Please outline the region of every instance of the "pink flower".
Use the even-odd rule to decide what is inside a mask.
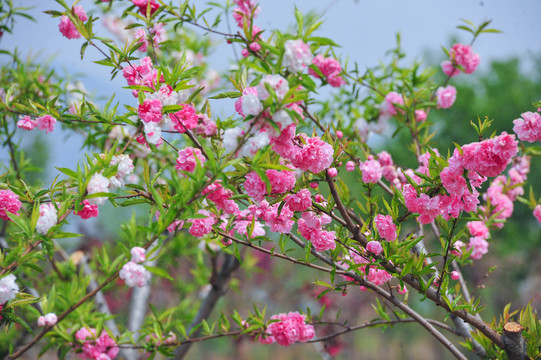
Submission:
[[[305,316],[300,314],[297,312],[290,312],[287,314],[283,313],[271,316],[271,320],[281,320],[279,321],[270,323],[267,327],[267,331],[272,338],[282,346],[288,346],[297,342],[305,342],[313,338],[315,334],[313,326],[305,323]]]
[[[346,171],[351,172],[355,170],[355,163],[352,161],[348,161],[346,164]]]
[[[345,80],[340,76],[341,68],[340,63],[336,60],[332,58],[326,58],[320,54],[313,59],[312,64],[315,65],[326,78],[327,82],[333,87],[339,87],[345,84]],[[310,68],[309,69],[309,74],[315,77],[320,78],[319,74]]]
[[[80,38],[80,35],[76,27],[73,23],[68,16],[65,15],[60,18],[59,30],[62,34],[64,36],[69,39],[73,39]],[[84,23],[88,18],[84,10],[81,6],[75,6],[71,11]]]
[[[194,129],[198,123],[198,116],[195,109],[191,105],[187,104],[182,104],[183,108],[177,112],[173,114],[169,114],[170,119],[172,120],[175,125],[175,129],[179,131],[180,133],[184,133],[188,130]]]
[[[467,226],[471,235],[476,237],[480,237],[486,240],[489,236],[489,230],[485,224],[481,221],[471,221],[467,223]]]
[[[123,75],[127,81],[128,85],[132,86],[135,85],[140,85],[149,87],[153,88],[156,80],[157,74],[157,70],[153,68],[153,65],[150,57],[146,57],[140,60],[140,66],[128,66],[124,67],[123,71]],[[134,96],[137,96],[137,90],[133,90]]]
[[[391,91],[386,95],[383,106],[382,111],[391,115],[396,115],[397,113],[398,112],[403,113],[403,109],[396,108],[395,109],[394,104],[404,105],[404,100],[401,94],[397,93],[398,92]]]
[[[323,225],[329,224],[331,222],[331,218],[325,214],[318,216],[311,211],[302,213],[302,218],[298,220],[298,229],[302,236],[311,241],[317,251],[324,251],[336,248],[335,240],[336,236],[334,231],[327,231],[323,230]]]
[[[448,87],[442,88],[444,87],[439,87],[436,92],[437,100],[437,108],[445,108],[443,109],[449,108],[453,105],[456,99],[456,88],[451,85],[446,86]]]
[[[333,167],[332,167],[327,170],[330,177],[336,177],[338,173],[337,169]]]
[[[541,223],[541,205],[537,205],[534,209],[533,214],[537,221]]]
[[[284,234],[290,233],[291,230],[295,222],[292,219],[293,215],[293,211],[291,211],[287,205],[283,206],[279,215],[278,211],[280,204],[276,203],[269,208],[263,216],[264,219],[272,232],[276,232]]]
[[[126,285],[130,287],[142,287],[148,284],[150,280],[150,273],[146,270],[144,266],[131,261],[123,266],[119,273],[119,278],[125,280]]]
[[[284,45],[285,49],[283,61],[283,65],[292,73],[296,73],[303,70],[307,66],[311,64],[313,57],[309,45],[305,44],[301,38],[296,40],[287,40]]]
[[[196,237],[202,237],[206,235],[212,231],[212,227],[216,221],[213,215],[209,211],[203,210],[199,210],[198,213],[207,217],[202,218],[192,219],[192,224],[189,230],[190,234]]]
[[[144,29],[143,28],[139,28],[136,30],[135,37],[136,38],[138,43],[142,43],[142,45],[137,49],[142,52],[146,52],[148,48],[148,43],[146,33]]]
[[[4,304],[8,301],[15,299],[19,291],[19,287],[16,283],[16,275],[10,274],[0,278],[0,306]],[[0,307],[0,312],[2,308]]]
[[[22,205],[21,201],[19,201],[19,196],[12,191],[8,189],[6,190],[0,190],[0,219],[7,221],[11,221],[7,215],[7,212],[11,213],[15,215],[19,216],[18,212]]]
[[[152,122],[159,123],[162,119],[162,102],[158,99],[146,99],[143,103],[139,105],[138,110],[139,117],[146,123]]]
[[[25,130],[32,130],[38,126],[38,125],[37,121],[34,120],[28,115],[21,117],[19,121],[17,123],[17,127],[18,127]]]
[[[455,256],[460,257],[462,253],[462,249],[465,245],[462,241],[458,240],[453,244],[453,247],[450,252],[451,252],[451,254]]]
[[[130,251],[131,257],[131,261],[135,263],[141,263],[145,261],[146,257],[146,251],[144,248],[138,247],[133,247]]]
[[[154,14],[154,12],[161,6],[154,0],[132,0],[133,4],[136,5],[139,9],[140,14],[144,15],[142,16],[147,16],[147,9],[151,10],[150,11],[150,15]]]
[[[307,189],[302,189],[294,194],[290,194],[286,196],[284,200],[286,204],[293,211],[299,211],[303,212],[310,208],[312,204],[311,195],[310,191]]]
[[[440,200],[437,196],[432,198],[427,195],[423,193],[418,197],[416,190],[410,184],[406,184],[403,188],[403,192],[405,200],[405,204],[409,211],[420,214],[418,221],[422,224],[428,224],[432,222],[437,216],[441,214]]]
[[[328,168],[332,164],[334,151],[331,145],[322,140],[318,137],[306,138],[306,144],[295,154],[291,160],[294,166],[304,171],[310,171],[315,174],[320,172]]]
[[[177,165],[174,167],[178,170],[186,171],[192,173],[193,173],[198,162],[201,166],[205,163],[206,159],[202,154],[201,150],[197,148],[190,147],[186,147],[186,148],[178,151],[178,158],[176,159]]]
[[[486,240],[480,237],[470,237],[470,242],[468,246],[468,250],[472,249],[471,258],[476,260],[481,258],[482,256],[488,252],[488,248],[489,244]]]
[[[47,326],[52,326],[56,325],[57,321],[57,315],[54,313],[49,313],[47,314],[39,317],[38,320],[38,326],[42,327]]]
[[[259,202],[263,200],[267,192],[265,183],[261,179],[258,174],[254,170],[246,175],[246,179],[244,185],[245,190],[248,195],[256,201]]]
[[[523,141],[532,142],[541,140],[541,114],[534,112],[526,112],[521,114],[522,118],[515,119],[513,122],[514,124],[513,130],[517,135],[519,139]]]
[[[397,236],[397,230],[396,226],[393,222],[391,215],[386,215],[378,214],[374,219],[375,224],[378,231],[381,237],[388,241],[392,241],[396,240]]]
[[[456,148],[453,155],[449,160],[449,164],[454,163],[468,170],[477,172],[480,176],[494,177],[503,172],[512,159],[518,152],[518,143],[515,139],[514,135],[510,135],[503,131],[502,134],[493,138],[474,143],[467,144],[462,146],[462,156]]]
[[[37,125],[38,125],[40,130],[46,130],[46,133],[52,132],[56,123],[56,119],[53,117],[49,115],[45,115],[36,119]]]
[[[282,194],[287,192],[291,190],[295,187],[296,180],[294,171],[280,170],[269,169],[265,172],[271,184],[271,190],[272,194]]]
[[[96,336],[96,331],[93,327],[89,329],[85,328],[80,328],[75,334],[75,338],[81,342],[83,342],[83,346],[77,345],[76,347],[83,352],[77,352],[77,356],[82,359],[109,360],[116,358],[120,350],[115,342],[104,330],[97,339]]]
[[[426,112],[422,110],[415,110],[415,119],[417,122],[421,122],[425,120],[426,120],[427,116]]]
[[[379,242],[377,241],[370,241],[367,245],[366,249],[370,252],[376,255],[376,256],[380,255],[383,250],[383,248]]]
[[[361,162],[359,167],[362,172],[362,181],[365,183],[377,183],[381,179],[382,175],[382,168],[379,162],[375,160],[368,160],[365,162]]]
[[[451,47],[450,53],[450,59],[455,63],[463,67],[465,73],[469,74],[473,73],[479,64],[480,60],[480,55],[473,53],[473,51],[469,45],[456,44]]]
[[[89,200],[85,199],[82,203],[83,207],[80,211],[74,211],[75,215],[79,216],[83,219],[88,219],[92,217],[97,217],[99,214],[98,206],[95,204],[90,204]]]
[[[452,77],[456,76],[460,74],[460,70],[458,68],[454,67],[451,61],[447,60],[441,63],[441,67],[443,72],[447,75],[451,77]]]
[[[458,280],[460,276],[459,275],[458,271],[452,271],[451,274],[451,279],[454,280]]]

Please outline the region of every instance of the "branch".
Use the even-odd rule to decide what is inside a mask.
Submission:
[[[512,322],[507,322],[504,326],[504,331],[502,335],[502,339],[505,345],[505,350],[510,360],[525,360],[529,359],[527,352],[527,345],[522,335],[523,328],[520,323]]]
[[[211,283],[212,287],[200,307],[195,317],[186,332],[191,335],[192,331],[194,336],[196,336],[201,332],[201,327],[199,327],[194,331],[193,331],[201,322],[209,317],[213,309],[220,297],[224,295],[227,291],[227,286],[233,272],[239,267],[240,263],[234,255],[225,254],[224,261],[221,269],[215,280]],[[176,349],[175,359],[183,359],[189,350],[192,344],[191,342],[183,345]]]

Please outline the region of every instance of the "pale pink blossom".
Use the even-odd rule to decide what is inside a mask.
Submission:
[[[355,170],[355,166],[356,167],[354,162],[352,161],[348,161],[346,164],[346,171],[351,172]]]
[[[369,241],[366,248],[366,250],[376,255],[377,256],[379,256],[383,250],[383,248],[379,242],[377,241]]]
[[[451,85],[446,86],[448,87],[439,87],[436,92],[437,102],[437,108],[444,108],[442,109],[450,108],[454,103],[456,99],[456,94],[457,92],[455,87]]]
[[[315,65],[326,78],[327,82],[333,87],[339,87],[345,84],[345,80],[340,76],[341,70],[341,65],[336,59],[332,58],[326,58],[320,54],[313,58],[312,64]],[[317,72],[309,68],[309,74],[315,77],[319,78],[320,76]]]
[[[22,205],[21,201],[19,201],[19,196],[9,189],[4,190],[0,190],[0,219],[7,221],[11,221],[7,214],[7,212],[11,213],[15,215],[19,216],[18,212]]]
[[[308,189],[301,189],[296,193],[287,195],[284,200],[286,204],[293,211],[299,211],[303,212],[310,208],[312,204],[311,194]]]
[[[541,223],[541,205],[536,205],[536,206],[533,211],[533,214],[537,221]]]
[[[415,110],[415,120],[418,122],[424,122],[422,121],[426,120],[427,116],[426,112],[423,110]]]
[[[146,257],[146,251],[144,248],[138,247],[133,247],[130,251],[131,257],[131,261],[135,263],[141,263],[145,261]]]
[[[186,148],[179,150],[175,168],[178,170],[185,171],[193,173],[198,162],[202,167],[206,160],[206,158],[202,154],[201,150],[197,148],[190,147],[186,147]]]
[[[336,177],[338,173],[338,170],[336,168],[332,167],[327,170],[327,171],[330,177]]]
[[[451,274],[451,279],[454,280],[458,280],[460,276],[458,271],[452,271]]]
[[[23,115],[17,123],[17,127],[18,127],[25,130],[32,130],[39,126],[38,125],[37,121],[33,120],[32,119],[29,115],[25,115],[24,117]]]
[[[468,246],[468,250],[472,250],[471,254],[471,258],[476,260],[481,258],[482,256],[488,252],[488,248],[489,244],[486,240],[480,237],[470,237],[470,242]]]
[[[57,315],[54,313],[49,313],[47,314],[39,317],[38,320],[38,326],[42,327],[47,326],[52,326],[56,325],[57,321]]]
[[[63,36],[69,39],[77,39],[81,36],[76,27],[73,23],[68,16],[65,15],[60,18],[59,30]],[[78,16],[81,21],[84,22],[88,20],[88,18],[84,10],[81,6],[76,6],[71,9],[74,15]]]
[[[453,244],[453,247],[450,252],[451,252],[451,254],[455,256],[460,257],[462,253],[462,249],[465,245],[462,241],[458,240]]]
[[[396,226],[393,222],[393,218],[389,215],[385,215],[379,214],[374,218],[374,222],[379,233],[382,238],[388,241],[392,241],[396,240],[397,236],[397,230]]]
[[[296,73],[303,70],[307,66],[311,64],[313,57],[309,45],[305,44],[302,39],[297,39],[295,40],[287,40],[284,45],[285,51],[283,60],[283,64],[289,72]]]
[[[514,125],[513,130],[517,135],[520,140],[529,142],[533,142],[541,140],[541,115],[536,112],[526,112],[521,114],[521,118],[515,119],[513,122]]]
[[[136,286],[138,287],[142,287],[148,284],[150,280],[150,273],[146,270],[144,266],[131,261],[123,266],[119,273],[119,278],[124,280],[127,286],[132,287]]]
[[[451,47],[450,53],[450,59],[455,63],[463,67],[465,73],[469,74],[473,73],[476,69],[480,62],[480,56],[477,54],[475,54],[469,45],[456,44]]]
[[[188,104],[182,104],[183,108],[177,112],[169,115],[170,119],[172,120],[175,125],[175,129],[184,134],[187,130],[191,130],[195,128],[198,124],[198,116],[194,107]]]
[[[362,181],[365,183],[377,183],[381,179],[382,175],[382,168],[379,162],[375,160],[368,160],[365,162],[361,162],[359,167],[362,172]]]
[[[204,210],[199,210],[197,213],[206,217],[202,218],[191,219],[192,224],[189,230],[190,234],[196,237],[202,237],[206,235],[212,231],[212,226],[216,223],[216,219],[214,217],[209,211]]]
[[[257,91],[258,95],[261,100],[266,100],[270,95],[265,86],[265,84],[269,84],[272,89],[275,93],[278,99],[279,100],[283,100],[285,96],[289,89],[289,85],[286,79],[279,75],[267,75],[263,77],[257,87]]]
[[[480,237],[486,240],[489,236],[489,230],[483,221],[471,221],[466,224],[471,235],[476,237]]]
[[[99,360],[111,360],[116,358],[119,352],[119,349],[115,341],[104,331],[97,337],[96,331],[93,327],[88,329],[83,327],[75,333],[75,339],[84,344],[82,345],[76,345],[75,348],[79,350],[76,354],[80,359]]]
[[[57,224],[58,217],[57,216],[57,211],[55,207],[52,203],[46,203],[40,205],[40,211],[38,220],[36,224],[36,231],[41,234],[45,235],[49,230],[52,227]]]
[[[308,138],[304,136],[306,144],[300,149],[297,148],[298,152],[294,153],[291,161],[294,166],[304,171],[310,171],[315,174],[320,172],[328,168],[332,164],[334,151],[331,145],[322,140],[318,137]]]
[[[263,109],[262,104],[258,96],[258,92],[256,87],[249,87],[243,90],[243,94],[235,103],[235,109],[240,115],[244,117],[250,115],[254,116],[259,114]]]
[[[397,104],[400,105],[404,105],[404,100],[401,94],[398,93],[394,91],[390,91],[385,97],[384,103],[382,107],[382,111],[385,113],[392,115],[397,115],[398,112],[403,113],[404,111],[393,105]]]
[[[38,125],[40,130],[46,130],[46,133],[49,133],[53,131],[56,123],[56,119],[50,115],[45,115],[36,119],[37,125]]]
[[[456,76],[460,74],[460,70],[454,66],[453,65],[451,61],[447,60],[441,63],[441,66],[442,70],[447,76],[452,77]]]

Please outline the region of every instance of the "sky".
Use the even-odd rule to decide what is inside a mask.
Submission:
[[[541,18],[541,0],[510,1],[506,0],[485,0],[481,1],[463,0],[446,1],[434,0],[357,0],[295,0],[260,0],[261,11],[255,22],[262,29],[285,29],[294,22],[294,6],[303,12],[314,10],[320,14],[325,22],[317,35],[331,38],[341,46],[336,53],[343,59],[348,58],[350,63],[357,62],[361,69],[377,65],[387,50],[395,45],[395,33],[400,32],[404,51],[408,54],[407,60],[420,59],[425,51],[431,49],[444,56],[440,46],[451,47],[450,36],[456,36],[466,44],[471,38],[467,33],[457,30],[456,26],[462,24],[461,19],[467,19],[477,24],[484,20],[492,19],[492,27],[499,29],[503,33],[482,35],[474,45],[474,50],[481,55],[480,72],[488,68],[489,60],[518,56],[526,59],[532,55],[541,53],[539,22]],[[54,0],[14,0],[15,4],[21,6],[34,6],[31,12],[38,22],[31,22],[25,19],[18,19],[13,34],[5,34],[0,43],[0,48],[11,50],[17,47],[21,53],[42,61],[49,59],[52,67],[65,73],[80,73],[87,74],[82,81],[91,93],[108,97],[114,92],[125,102],[135,102],[127,90],[121,88],[127,84],[120,75],[111,82],[108,68],[91,63],[102,58],[94,49],[88,47],[84,61],[80,59],[80,50],[83,40],[70,40],[61,36],[58,30],[59,20],[42,12],[49,9],[62,10]],[[82,156],[78,151],[81,138],[76,137],[65,137],[53,147],[52,158],[58,159],[56,166],[73,167]],[[214,68],[226,69],[233,54],[230,46],[222,44],[209,60]],[[92,1],[84,0],[79,3],[86,9],[92,9]],[[99,34],[111,37],[101,25],[98,20]],[[197,7],[203,7],[206,1],[194,0]],[[65,156],[67,146],[73,148],[69,156]],[[0,61],[7,61],[7,57],[1,56]],[[61,134],[50,134],[51,138]]]

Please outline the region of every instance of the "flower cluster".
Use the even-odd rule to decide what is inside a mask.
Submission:
[[[442,69],[446,75],[451,76],[455,76],[459,74],[461,70],[468,74],[473,73],[476,69],[480,62],[480,56],[474,53],[471,47],[472,46],[460,44],[454,44],[449,52],[450,60],[445,61],[441,63]]]
[[[302,214],[302,218],[298,220],[298,229],[302,236],[304,236],[307,240],[311,241],[314,247],[318,251],[324,251],[333,249],[337,246],[335,242],[336,236],[335,231],[329,231],[323,230],[323,226],[329,224],[331,221],[331,217],[325,214],[317,215],[313,212],[309,211]]]
[[[22,205],[21,201],[19,200],[19,196],[12,191],[8,189],[6,190],[0,190],[0,218],[6,221],[10,221],[9,216],[8,218],[7,212],[19,216],[18,212]]]
[[[486,226],[483,221],[471,221],[467,223],[469,231],[472,236],[468,246],[468,250],[472,250],[471,254],[471,258],[475,259],[479,259],[488,252],[488,244],[487,240],[489,236],[489,230]]]
[[[275,322],[271,322],[267,327],[266,338],[262,339],[263,342],[268,343],[272,343],[276,341],[279,344],[283,346],[288,346],[294,343],[301,342],[305,342],[313,338],[315,334],[314,327],[311,325],[306,323],[306,319],[305,315],[302,315],[297,312],[290,312],[286,314],[284,313],[271,316],[271,320],[280,320]]]
[[[175,168],[178,170],[185,171],[193,173],[197,164],[203,165],[206,160],[202,153],[200,149],[191,147],[187,147],[178,151],[178,156],[176,160],[176,164]]]
[[[96,331],[93,327],[88,329],[84,327],[75,332],[75,339],[82,343],[82,346],[79,345],[75,347],[76,353],[80,359],[99,360],[112,360],[118,355],[119,349],[115,341],[104,331],[97,337]]]
[[[396,226],[393,222],[393,218],[389,215],[385,215],[379,214],[375,216],[374,221],[376,227],[379,233],[382,238],[388,241],[392,241],[396,240],[397,236],[397,230]]]
[[[75,25],[69,18],[69,17],[65,15],[60,18],[59,30],[63,36],[69,39],[77,39],[81,36]],[[84,10],[81,6],[76,6],[72,8],[72,12],[74,16],[78,17],[80,21],[84,22],[88,20],[88,16]]]
[[[119,273],[119,278],[125,280],[126,286],[132,287],[137,286],[142,287],[148,284],[150,280],[150,274],[141,263],[145,261],[146,255],[145,249],[139,247],[135,247],[130,250],[131,256],[131,260],[123,266]]]
[[[18,127],[25,130],[34,130],[37,126],[41,130],[45,130],[47,134],[53,131],[57,120],[50,115],[46,115],[36,118],[36,120],[32,120],[32,118],[28,115],[26,115],[21,117],[17,124]]]
[[[332,58],[326,58],[320,54],[314,57],[312,64],[316,66],[321,73],[326,79],[329,84],[333,87],[339,87],[346,84],[344,79],[340,76],[341,70],[341,65],[336,59]],[[321,78],[319,74],[311,68],[309,70],[309,74],[317,78]]]
[[[284,45],[285,49],[283,64],[289,72],[296,73],[302,71],[304,68],[312,63],[313,56],[310,49],[310,46],[304,43],[300,38],[296,40],[287,40]],[[332,73],[328,73],[333,79],[337,76]],[[337,70],[340,72],[340,69]]]
[[[55,313],[49,313],[47,314],[39,317],[37,322],[38,326],[42,327],[47,326],[52,326],[56,325],[57,321],[58,321],[57,316]]]

